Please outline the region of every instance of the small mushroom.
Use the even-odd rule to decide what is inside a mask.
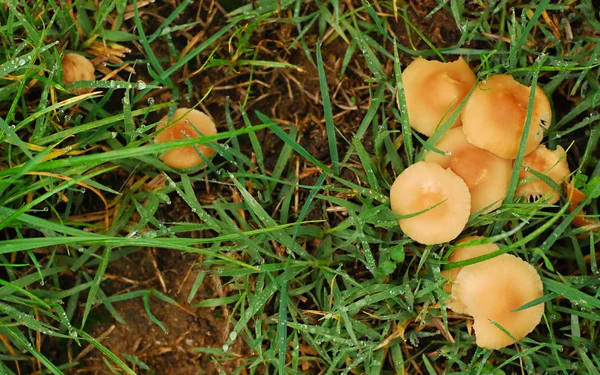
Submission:
[[[429,150],[424,160],[437,163],[444,168],[449,168],[465,181],[471,194],[471,213],[477,212],[486,209],[483,213],[488,213],[500,207],[506,195],[512,170],[512,165],[511,161],[500,158],[489,152],[474,146],[468,142],[461,126],[449,130],[435,146],[438,150],[443,151],[445,156]]]
[[[560,185],[563,181],[570,173],[565,151],[561,146],[557,146],[557,149],[553,151],[547,149],[545,145],[540,145],[535,151],[526,156],[523,161],[523,167],[520,172],[520,180],[528,179],[533,177],[534,179],[518,186],[515,195],[518,197],[523,196],[528,202],[535,201],[543,197],[548,197],[548,204],[555,204],[560,198],[560,193],[540,179],[534,176],[528,170],[534,170],[545,175]]]
[[[213,135],[217,133],[216,124],[204,113],[194,109],[184,108],[180,108],[175,111],[173,119],[175,123],[157,135],[154,139],[155,143],[159,143],[177,140]],[[200,144],[185,146],[172,149],[164,153],[160,158],[168,166],[175,169],[187,169],[198,165],[202,163],[203,159],[198,153],[198,151],[208,158],[215,151],[210,146]],[[156,129],[159,130],[170,124],[167,115],[161,120]]]
[[[523,85],[513,79],[512,75],[492,75],[477,88],[470,97],[461,115],[464,133],[469,142],[504,159],[516,159],[525,124],[531,88]],[[550,124],[552,117],[552,112],[549,100],[542,89],[538,86],[536,90],[525,154],[532,153],[542,140],[545,128]]]
[[[444,63],[437,61],[429,61],[419,57],[406,67],[402,74],[408,114],[411,127],[417,131],[427,136],[431,136],[435,131],[453,112],[476,82],[475,75],[467,63],[461,58],[454,62]],[[461,123],[460,115],[453,125],[458,127]]]
[[[519,258],[509,254],[505,254],[464,268],[458,273],[451,291],[458,299],[464,303],[468,312],[474,319],[474,328],[476,336],[476,344],[482,348],[491,349],[499,349],[516,342],[493,323],[498,324],[507,331],[518,341],[534,330],[541,320],[545,305],[541,303],[523,310],[513,312],[511,311],[541,297],[543,293],[543,287],[540,277],[533,266]]]
[[[573,182],[569,182],[571,183],[565,184],[565,192],[567,196],[570,200],[569,205],[569,212],[572,213],[576,210],[581,202],[587,199],[587,195],[575,187]],[[597,231],[600,227],[600,223],[596,220],[591,219],[586,217],[586,212],[581,208],[576,214],[572,221],[575,226],[585,228],[591,231]]]
[[[398,220],[401,229],[409,237],[419,243],[427,245],[437,244],[453,240],[462,232],[468,220],[470,209],[470,194],[464,181],[449,169],[445,169],[436,163],[423,161],[414,164],[405,169],[398,177],[392,185],[390,193],[390,203],[392,211],[400,215],[415,215],[408,218],[403,218]]]
[[[63,74],[63,80],[66,85],[78,81],[91,81],[95,80],[95,69],[92,63],[85,56],[75,53],[64,54],[61,61]],[[88,89],[75,89],[71,91],[75,94],[80,94],[85,93]]]
[[[486,243],[488,244],[473,245],[456,249],[450,255],[448,259],[449,262],[458,262],[489,254],[500,249],[495,243]],[[452,293],[452,286],[458,274],[465,267],[461,267],[443,271],[440,275],[449,281],[444,286],[444,290],[448,293]],[[456,296],[452,295],[452,301],[449,302],[447,306],[454,311],[461,314],[467,314],[467,309],[463,302],[459,300]],[[462,239],[455,244],[458,245],[484,239],[486,237],[476,236],[469,236]]]

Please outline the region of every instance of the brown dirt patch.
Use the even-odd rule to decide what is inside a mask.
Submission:
[[[121,288],[114,294],[120,294],[137,288],[131,282],[138,282],[146,288],[152,287],[177,301],[179,306],[166,303],[153,296],[150,299],[150,308],[153,314],[164,326],[168,334],[150,320],[146,312],[141,297],[113,304],[117,311],[126,320],[127,326],[111,323],[95,324],[94,329],[96,338],[109,331],[108,337],[101,343],[123,359],[123,354],[134,356],[149,366],[156,374],[177,375],[218,374],[217,370],[212,362],[210,355],[198,352],[193,348],[221,348],[229,334],[227,315],[227,309],[194,308],[194,304],[207,298],[213,298],[227,293],[226,287],[222,286],[218,277],[207,275],[193,301],[189,305],[186,301],[198,272],[204,272],[195,265],[200,261],[197,255],[180,253],[176,251],[147,249],[112,263],[107,271],[108,275],[118,275],[118,279],[103,284],[108,290]],[[96,374],[106,374],[105,366],[98,352],[86,359],[90,372]],[[239,359],[222,365],[225,369],[230,371],[239,366]],[[241,353],[243,349],[239,339],[230,350],[235,353]],[[152,374],[135,365],[133,369],[140,374]],[[131,281],[127,283],[119,281],[125,279]]]

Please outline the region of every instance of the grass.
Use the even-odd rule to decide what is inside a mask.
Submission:
[[[104,345],[94,323],[100,316],[127,325],[121,306],[139,301],[149,321],[168,332],[171,322],[157,318],[160,306],[173,305],[201,316],[208,311],[226,323],[226,337],[216,345],[194,348],[209,368],[229,373],[421,374],[452,373],[494,374],[523,373],[596,374],[600,373],[600,291],[598,234],[573,226],[565,195],[556,206],[524,203],[509,196],[502,207],[490,215],[472,215],[464,232],[488,236],[502,248],[537,267],[544,283],[545,316],[536,330],[520,343],[495,352],[476,347],[465,319],[446,309],[441,270],[486,259],[447,264],[452,245],[420,246],[402,235],[387,198],[392,181],[450,128],[451,117],[428,141],[411,132],[401,77],[402,70],[415,56],[451,60],[462,54],[481,79],[496,73],[510,73],[525,84],[539,84],[553,101],[554,117],[543,142],[569,148],[568,164],[591,195],[583,204],[591,218],[598,218],[598,178],[600,170],[598,106],[600,102],[599,66],[600,24],[591,0],[550,3],[431,1],[428,6],[389,1],[319,1],[283,0],[179,2],[176,6],[116,0],[93,2],[88,0],[32,2],[2,0],[0,15],[0,269],[0,372],[7,374],[63,374],[99,370],[117,374],[167,373],[154,359],[131,352],[123,353]],[[220,134],[203,139],[217,150],[202,169],[176,173],[157,158],[170,148],[197,143],[193,139],[153,145],[156,122],[179,105],[209,110],[217,121]],[[120,289],[110,267],[149,248],[198,255],[191,287],[180,299],[157,282]],[[63,85],[59,58],[64,51],[96,51],[97,81]],[[219,280],[222,294],[207,295],[208,278]],[[67,89],[86,88],[92,92],[74,97]],[[518,168],[511,179],[510,192],[518,185]],[[524,151],[522,146],[515,164],[520,165]]]

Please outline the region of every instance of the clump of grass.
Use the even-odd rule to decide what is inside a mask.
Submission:
[[[64,373],[85,367],[76,357],[47,358],[46,342],[77,348],[94,347],[103,355],[106,369],[129,375],[151,367],[130,353],[119,357],[91,335],[90,314],[99,304],[119,323],[127,323],[117,304],[141,297],[149,320],[166,329],[150,309],[150,298],[177,305],[175,298],[148,287],[112,296],[103,285],[109,264],[143,248],[163,248],[205,256],[186,301],[193,301],[207,274],[224,279],[229,295],[202,301],[187,308],[228,306],[229,336],[220,348],[196,348],[214,360],[217,367],[245,355],[235,372],[323,373],[531,373],[598,374],[598,322],[600,318],[597,235],[572,226],[564,198],[558,207],[512,201],[512,197],[494,214],[472,217],[465,232],[491,236],[502,248],[535,264],[544,279],[546,312],[542,324],[524,341],[500,351],[479,350],[467,332],[467,321],[446,309],[441,273],[450,245],[421,246],[402,236],[386,197],[393,179],[449,128],[445,125],[427,141],[410,132],[400,73],[412,56],[450,59],[463,54],[481,78],[506,71],[528,85],[537,82],[554,101],[555,117],[547,132],[547,144],[568,147],[571,170],[592,180],[600,175],[598,105],[600,94],[597,38],[600,33],[591,0],[552,5],[545,1],[511,7],[508,3],[489,5],[443,2],[428,11],[431,22],[452,21],[456,44],[444,43],[432,30],[415,26],[417,7],[393,2],[339,1],[259,0],[222,15],[218,3],[204,4],[205,21],[177,19],[199,5],[183,1],[157,26],[144,12],[160,13],[158,5],[112,1],[78,1],[72,5],[8,3],[0,13],[2,52],[0,56],[0,211],[2,284],[0,288],[0,365],[4,373]],[[221,125],[220,135],[204,138],[218,153],[198,174],[179,174],[162,164],[156,155],[171,148],[196,143],[196,139],[153,145],[154,121],[186,100],[210,109]],[[281,73],[295,101],[311,99],[305,108],[316,115],[326,138],[324,157],[311,154],[310,135],[270,106],[259,106],[260,94]],[[62,86],[59,55],[66,50],[95,52],[98,81]],[[274,25],[291,33],[274,30],[269,37],[304,59],[302,67],[261,49],[262,28]],[[178,198],[195,215],[194,224],[166,220],[160,211]],[[225,82],[238,73],[242,89],[226,101],[218,92],[230,90],[225,83],[201,84],[200,77],[219,76]],[[314,92],[301,91],[293,80],[311,67],[319,83]],[[210,203],[201,203],[194,189],[208,184],[216,193]],[[343,48],[336,71],[329,63],[337,45]],[[72,97],[65,90],[86,87],[91,93]],[[277,140],[277,152],[265,147],[266,134]],[[341,81],[360,82],[362,87],[353,91]],[[234,343],[244,342],[244,354],[233,351]],[[350,125],[343,123],[344,110],[352,114]],[[598,207],[591,205],[591,215],[598,217]],[[192,233],[205,233],[201,238],[189,238]]]

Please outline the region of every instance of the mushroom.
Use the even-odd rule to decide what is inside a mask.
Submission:
[[[523,85],[513,79],[512,75],[492,75],[474,91],[467,102],[461,115],[464,133],[469,142],[504,159],[516,159],[525,124],[531,88]],[[549,100],[539,85],[536,89],[525,154],[532,153],[540,143],[544,134],[544,130],[552,120],[552,112]]]
[[[491,243],[487,243],[485,244],[468,246],[459,248],[453,251],[449,256],[448,261],[453,262],[458,262],[474,258],[491,253],[500,249],[497,244]],[[448,293],[452,293],[452,286],[458,274],[465,267],[460,267],[442,271],[441,276],[449,281],[444,286],[444,290]],[[454,311],[461,314],[467,314],[467,309],[463,302],[461,301],[452,294],[452,301],[448,302],[448,307]],[[484,239],[486,237],[476,236],[469,236],[462,239],[455,244],[458,245]]]
[[[78,81],[91,81],[95,80],[95,69],[92,63],[85,57],[76,53],[70,53],[64,55],[61,60],[63,75],[63,80],[66,85]],[[70,91],[75,94],[81,94],[87,92],[87,89],[74,89]]]
[[[428,151],[424,160],[434,162],[445,168],[449,168],[465,181],[471,194],[471,214],[485,209],[484,213],[488,213],[500,207],[506,195],[512,170],[512,165],[511,161],[500,158],[489,152],[474,146],[468,142],[461,126],[449,130],[434,147],[444,152],[444,156],[432,151]]]
[[[476,83],[475,75],[467,63],[461,58],[454,62],[444,63],[437,61],[429,61],[419,57],[406,67],[402,74],[402,78],[406,100],[408,114],[411,127],[417,131],[427,136],[431,136],[440,124],[450,116],[461,102],[469,91]],[[461,122],[460,115],[452,126],[459,126]]]
[[[534,176],[528,170],[534,170],[545,175],[559,185],[570,173],[565,151],[561,146],[557,146],[556,150],[552,151],[548,149],[544,145],[540,145],[535,151],[531,153],[524,158],[522,167],[519,178],[523,180],[533,177],[533,180],[520,184],[517,188],[515,196],[524,196],[528,202],[535,201],[543,197],[548,197],[548,204],[555,204],[560,198],[560,193],[540,179]]]
[[[175,111],[174,118],[175,123],[163,131],[154,138],[155,143],[159,143],[190,138],[198,138],[205,136],[213,135],[217,133],[216,124],[204,113],[194,109],[184,108],[180,108]],[[198,151],[208,158],[215,151],[210,146],[200,144],[185,146],[172,149],[164,153],[160,158],[168,166],[175,169],[185,169],[193,167],[203,162],[203,158],[199,155]],[[158,131],[170,124],[167,114],[156,127]]]
[[[565,191],[567,196],[570,200],[569,205],[569,212],[572,213],[576,210],[581,202],[587,199],[587,195],[575,187],[573,182],[569,182],[571,183],[565,184]],[[571,223],[578,227],[583,227],[591,231],[597,231],[600,227],[598,220],[594,220],[586,217],[586,212],[581,208],[576,214]]]
[[[398,220],[401,229],[409,237],[417,242],[427,245],[438,244],[452,240],[460,234],[468,221],[470,209],[470,194],[464,181],[449,169],[445,169],[436,163],[423,161],[414,164],[405,169],[398,177],[392,185],[390,193],[390,203],[392,211],[400,215],[415,215],[408,218],[402,218]]]
[[[543,303],[515,312],[511,311],[543,296],[543,287],[540,277],[533,266],[519,258],[509,254],[504,254],[493,258],[464,268],[458,273],[451,293],[464,303],[468,312],[474,319],[474,328],[476,336],[476,344],[482,348],[491,349],[500,349],[522,339],[528,334],[533,331],[540,321],[544,311]],[[510,333],[514,340],[494,324],[494,322]]]

